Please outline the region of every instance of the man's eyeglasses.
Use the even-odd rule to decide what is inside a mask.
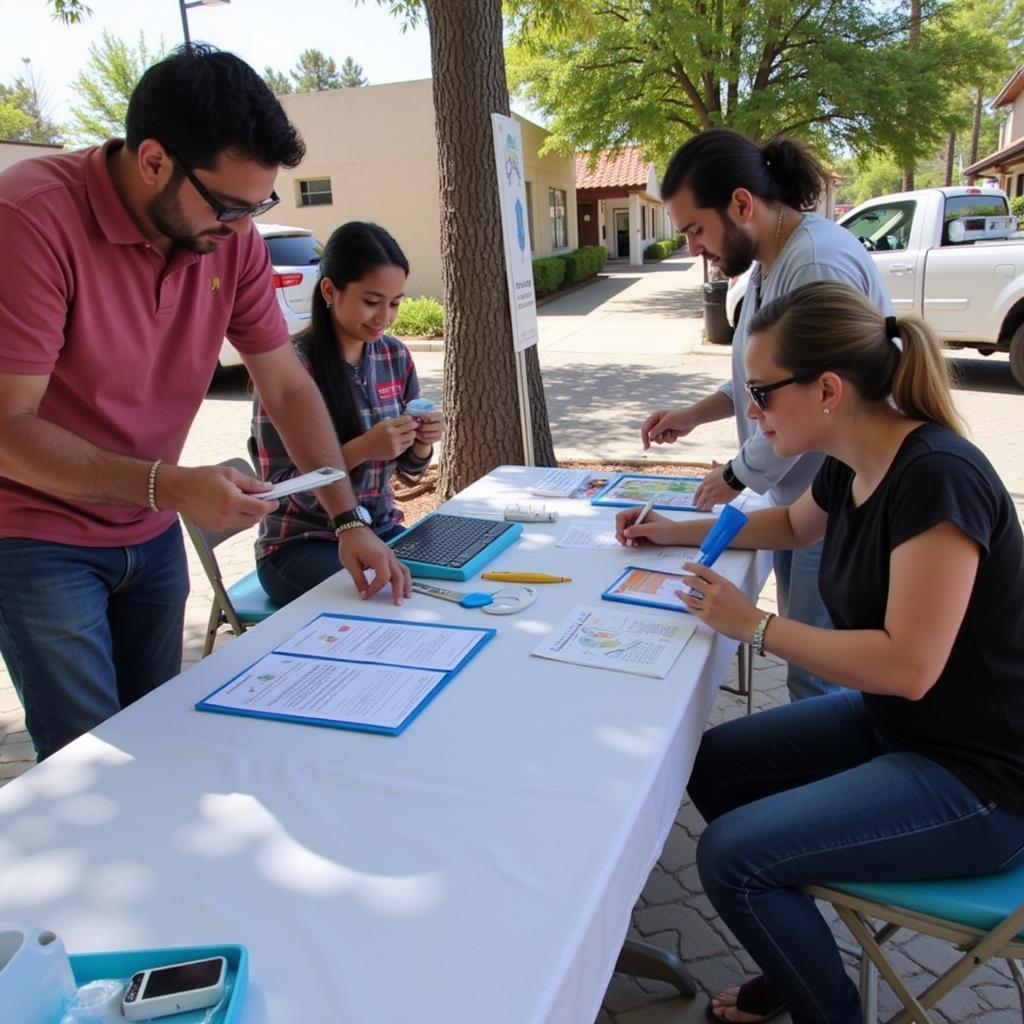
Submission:
[[[761,411],[765,411],[767,407],[767,397],[769,393],[795,383],[806,383],[815,377],[801,376],[794,376],[781,381],[765,385],[757,385],[746,382],[745,388],[753,404]]]
[[[216,199],[196,176],[186,163],[168,147],[163,146],[167,153],[180,165],[188,179],[200,195],[204,199],[214,212],[218,222],[225,223],[232,222],[247,216],[256,217],[268,211],[278,204],[280,200],[277,194],[273,191],[268,199],[250,206],[229,206]]]

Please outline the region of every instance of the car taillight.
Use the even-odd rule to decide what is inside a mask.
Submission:
[[[304,276],[300,273],[284,274],[273,273],[273,288],[284,288],[296,286],[301,284]]]
[[[969,188],[966,190],[966,194],[971,195],[978,195],[982,194],[981,189],[979,188]]]

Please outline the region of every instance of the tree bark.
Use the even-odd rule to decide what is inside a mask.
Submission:
[[[514,357],[490,113],[510,114],[503,50],[501,0],[424,0],[430,34],[440,190],[442,274],[445,315],[444,402],[446,433],[439,477],[439,493],[444,500],[501,464],[524,462],[519,420]],[[527,354],[528,379],[537,465],[553,465],[553,449],[536,347]]]
[[[951,186],[953,182],[953,173],[956,144],[956,131],[951,131],[948,137],[946,151],[944,186]]]
[[[911,51],[916,52],[920,51],[921,17],[921,0],[910,0],[910,15],[908,31],[909,47]],[[902,170],[902,191],[910,191],[914,190],[914,162],[912,158]]]
[[[975,100],[973,114],[970,153],[968,163],[969,166],[974,164],[978,159],[978,150],[980,142],[980,138],[983,102],[983,91],[980,87],[975,90]]]

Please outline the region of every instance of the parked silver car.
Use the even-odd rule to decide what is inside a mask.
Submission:
[[[307,326],[311,316],[312,298],[318,276],[322,245],[308,229],[274,224],[256,223],[255,227],[267,245],[273,267],[273,280],[276,295],[290,333],[293,337]],[[218,364],[221,369],[242,364],[242,359],[226,337],[223,341]]]

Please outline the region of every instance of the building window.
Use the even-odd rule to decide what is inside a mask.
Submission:
[[[566,190],[549,188],[549,214],[551,231],[552,249],[567,248]]]
[[[298,206],[305,207],[332,204],[331,178],[318,178],[298,181]]]
[[[527,221],[526,226],[530,247],[531,254],[535,251],[533,236],[533,196],[532,183],[526,180],[525,184],[527,215]]]

